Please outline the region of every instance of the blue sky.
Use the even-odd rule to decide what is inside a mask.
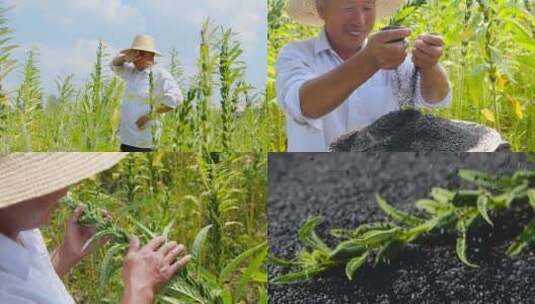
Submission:
[[[163,66],[167,66],[170,51],[173,46],[177,48],[181,60],[188,76],[195,72],[199,41],[199,30],[204,19],[209,16],[215,24],[233,28],[238,34],[237,39],[242,42],[245,52],[243,59],[247,65],[246,79],[259,89],[265,88],[267,57],[267,1],[262,0],[74,0],[6,0],[7,6],[16,5],[8,14],[10,26],[15,29],[15,42],[21,46],[14,54],[19,63],[23,63],[26,50],[31,47],[38,47],[40,51],[40,65],[42,72],[43,85],[46,93],[55,93],[54,79],[59,75],[75,74],[78,85],[88,78],[94,61],[96,48],[100,39],[104,40],[111,55],[130,46],[133,38],[137,33],[148,33],[155,38],[158,49],[167,56],[159,60]],[[12,89],[20,82],[21,76],[20,70],[13,73],[7,80],[5,84],[8,89]]]

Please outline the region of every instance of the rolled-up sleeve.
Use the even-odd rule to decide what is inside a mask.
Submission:
[[[128,73],[131,72],[133,67],[128,63],[124,63],[123,65],[119,66],[114,65],[111,61],[109,65],[111,70],[116,75],[124,80],[126,80],[127,76]]]
[[[313,119],[305,116],[302,112],[299,93],[302,85],[306,82],[319,76],[314,71],[311,65],[306,60],[304,52],[295,45],[291,44],[281,50],[279,57],[276,64],[277,76],[276,86],[278,102],[286,113],[288,117],[300,125],[304,125],[318,131],[322,131],[322,123],[321,118],[317,119]]]
[[[417,106],[422,107],[433,109],[440,108],[445,108],[450,106],[452,101],[452,95],[451,84],[449,84],[448,95],[447,93],[446,97],[441,100],[437,101],[427,101],[423,96],[421,87],[421,77],[418,77],[416,95]]]
[[[176,80],[174,78],[170,73],[164,70],[160,70],[161,95],[161,103],[166,106],[175,109],[183,100],[183,95]]]

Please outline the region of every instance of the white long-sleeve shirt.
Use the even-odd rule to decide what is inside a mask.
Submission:
[[[276,64],[277,74],[277,80],[276,84],[278,101],[287,117],[288,152],[324,152],[328,151],[330,144],[341,135],[354,130],[361,129],[371,124],[383,115],[400,109],[398,94],[399,84],[394,70],[380,70],[358,88],[339,106],[331,112],[318,119],[312,119],[303,115],[300,104],[299,91],[302,85],[308,81],[327,73],[344,62],[331,47],[324,30],[318,36],[308,40],[291,43],[282,49]],[[432,108],[449,106],[452,98],[451,90],[443,100],[436,103],[427,102],[422,96],[420,80],[417,81],[415,99],[417,106]],[[398,69],[402,79],[409,79],[414,67],[411,59],[409,55]],[[406,80],[400,84],[404,90],[411,84]]]
[[[35,229],[19,233],[20,244],[14,241],[1,234],[0,235],[0,303],[13,304],[71,304],[75,303],[55,271],[52,264],[51,259],[39,230]]]
[[[126,63],[121,66],[110,65],[112,71],[126,82],[126,86],[124,98],[121,105],[121,120],[119,132],[122,144],[142,148],[152,148],[153,144],[151,129],[152,124],[156,121],[149,122],[142,131],[136,125],[137,120],[142,116],[150,113],[150,105],[148,104],[149,92],[149,79],[150,69],[146,69],[142,71],[137,70],[132,63]],[[159,104],[174,108],[184,99],[177,82],[170,73],[161,68],[153,67],[154,82],[155,86],[154,90],[155,98]]]

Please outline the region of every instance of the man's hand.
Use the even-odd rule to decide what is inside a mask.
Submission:
[[[412,59],[413,63],[423,71],[430,70],[436,67],[443,53],[444,43],[442,36],[430,35],[421,35],[416,39],[412,53]]]
[[[123,280],[125,288],[123,302],[123,304],[148,304],[152,303],[155,293],[189,262],[192,257],[189,255],[185,255],[186,250],[184,246],[173,241],[167,243],[164,237],[158,237],[153,239],[145,246],[140,249],[140,240],[135,236],[131,238],[128,252],[124,261],[123,270]]]
[[[96,226],[81,226],[78,222],[83,213],[84,207],[80,205],[74,212],[70,219],[69,218],[66,224],[66,231],[63,243],[52,255],[52,261],[55,269],[59,276],[63,276],[71,270],[75,265],[79,263],[82,258],[91,254],[99,247],[103,245],[107,242],[107,239],[103,239],[93,242],[85,248],[83,247],[89,239],[96,233]]]
[[[439,61],[443,53],[444,43],[442,36],[430,35],[421,35],[415,42],[412,52],[412,60],[415,66],[421,69],[421,87],[422,97],[429,103],[433,104],[439,102],[445,98],[450,91],[450,88],[446,71],[440,66]]]
[[[137,60],[140,56],[139,51],[133,50],[129,50],[124,54],[124,58],[126,62],[133,62]]]
[[[151,119],[151,118],[148,114],[140,117],[136,122],[137,127],[141,130],[144,130],[146,126]]]
[[[369,36],[367,44],[363,52],[367,55],[369,59],[377,69],[392,69],[396,68],[403,63],[407,55],[406,48],[407,50],[407,43],[404,38],[408,37],[411,33],[410,29],[406,28],[382,31],[381,31]],[[391,42],[400,39],[404,40],[397,42]]]

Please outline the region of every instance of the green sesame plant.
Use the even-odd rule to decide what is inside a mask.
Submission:
[[[426,4],[427,4],[427,0],[409,0],[400,8],[396,14],[389,18],[388,26],[401,26],[407,18],[417,11],[420,8]]]
[[[121,143],[119,133],[121,117],[121,103],[124,99],[125,82],[107,69],[111,58],[107,44],[101,40],[95,50],[94,64],[90,75],[54,75],[54,79],[41,79],[39,71],[38,49],[32,50],[25,65],[18,66],[10,54],[17,45],[12,44],[13,35],[6,18],[9,11],[0,4],[0,88],[0,151],[118,151]],[[239,34],[232,29],[220,26],[206,19],[199,31],[200,41],[197,47],[197,59],[189,63],[194,69],[183,69],[178,51],[172,49],[170,58],[164,57],[160,64],[170,71],[181,89],[184,99],[175,110],[162,115],[157,115],[161,123],[150,123],[155,148],[159,150],[186,152],[209,151],[285,151],[285,141],[282,137],[284,125],[275,105],[264,96],[262,87],[253,88],[246,78],[245,51]],[[7,87],[3,79],[16,68],[21,76],[21,80]],[[56,92],[43,92],[41,86],[57,79],[61,82]],[[157,101],[152,97],[152,104],[153,113],[156,109]],[[158,77],[156,72],[153,76],[153,83]]]
[[[185,245],[192,258],[185,271],[179,273],[161,291],[156,303],[267,303],[267,274],[265,268],[267,258],[266,171],[267,154],[230,153],[226,154],[166,153],[150,153],[131,153],[114,168],[72,187],[68,196],[64,201],[65,208],[59,208],[50,227],[43,229],[44,238],[50,247],[60,244],[65,222],[81,201],[86,205],[79,224],[96,226],[96,234],[86,245],[103,238],[110,240],[90,256],[86,258],[70,273],[64,278],[64,282],[76,301],[82,303],[118,303],[123,289],[120,271],[127,249],[130,234],[138,235],[142,245],[159,234]],[[89,290],[87,286],[100,286]]]
[[[22,82],[17,90],[15,101],[15,107],[16,111],[13,113],[20,125],[20,133],[22,145],[21,150],[26,151],[31,151],[32,134],[31,133],[32,127],[35,123],[36,113],[41,106],[42,97],[41,78],[41,72],[38,66],[38,59],[39,53],[37,49],[33,48],[27,52],[27,59],[23,68],[23,78]]]
[[[476,223],[483,222],[493,227],[492,217],[498,216],[501,211],[520,205],[527,205],[535,210],[535,171],[520,171],[510,176],[495,176],[471,170],[459,170],[459,177],[477,186],[477,190],[450,190],[436,187],[430,192],[429,197],[416,201],[414,206],[428,214],[426,218],[416,216],[394,208],[378,194],[376,198],[379,207],[390,217],[388,221],[363,224],[353,229],[331,229],[330,234],[339,240],[334,248],[329,247],[316,233],[315,229],[321,222],[321,217],[314,217],[307,220],[298,232],[299,239],[306,248],[298,251],[293,260],[289,261],[274,257],[271,262],[280,266],[297,268],[298,271],[276,277],[271,283],[278,284],[285,284],[309,279],[331,268],[345,266],[345,272],[349,280],[353,279],[360,268],[371,260],[374,266],[383,263],[389,263],[406,246],[443,233],[451,233],[457,235],[455,248],[458,259],[468,267],[477,268],[478,266],[468,259],[466,235],[469,230]],[[535,243],[535,219],[532,219],[519,236],[510,243],[506,252],[511,257],[518,255]]]
[[[170,304],[183,303],[216,304],[237,303],[233,299],[238,300],[243,297],[245,287],[253,278],[255,271],[262,266],[267,254],[267,241],[262,243],[243,252],[233,259],[217,274],[212,273],[201,265],[200,259],[206,240],[213,225],[208,225],[199,231],[191,246],[192,259],[189,265],[172,278],[160,292],[158,296],[161,302]],[[99,288],[105,288],[113,274],[119,270],[128,247],[130,233],[123,229],[116,226],[108,217],[106,211],[91,204],[84,204],[76,201],[71,195],[63,199],[64,204],[72,211],[82,204],[85,208],[79,221],[80,225],[96,227],[96,234],[85,243],[84,247],[97,240],[105,238],[109,240],[104,258],[101,263],[99,278]],[[158,236],[162,236],[167,239],[175,223],[174,219],[158,234],[139,222],[131,218],[136,228],[136,234],[141,235],[142,244],[146,244],[150,240]],[[239,275],[239,284],[234,288],[225,285],[231,277]],[[237,274],[242,264],[249,259],[252,260],[244,274]]]

